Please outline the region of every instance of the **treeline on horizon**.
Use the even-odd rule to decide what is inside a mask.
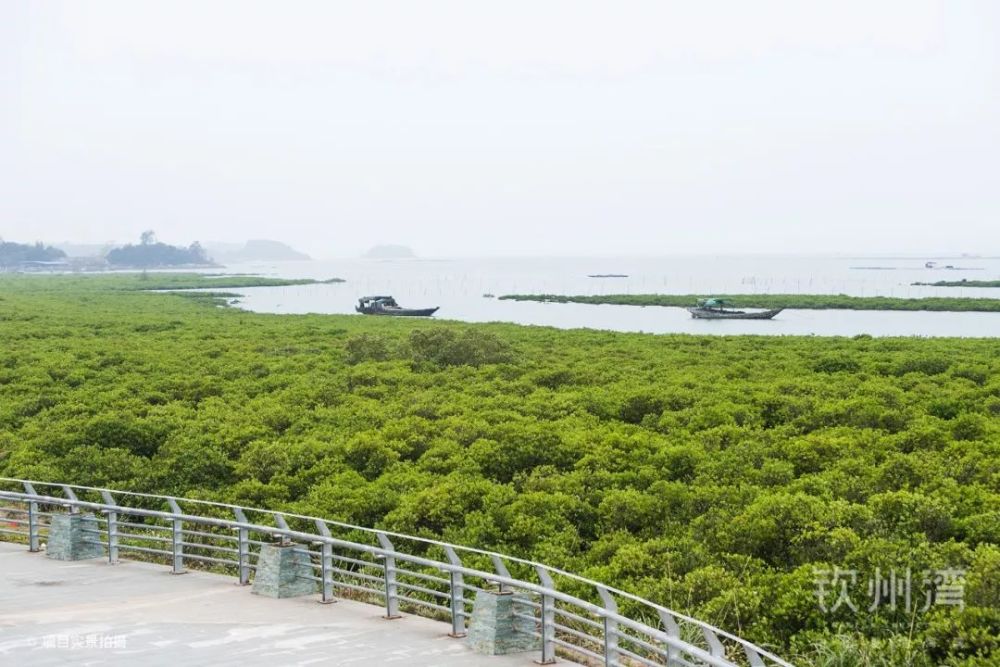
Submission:
[[[109,250],[104,259],[112,266],[135,268],[147,268],[181,266],[210,266],[215,265],[200,244],[196,241],[186,248],[174,246],[157,241],[153,230],[147,230],[141,235],[139,244],[129,244]]]
[[[178,267],[189,266],[214,266],[214,263],[200,243],[195,242],[186,248],[158,242],[153,231],[149,230],[142,233],[139,244],[129,244],[108,250],[103,258],[111,267],[136,268]],[[38,242],[31,244],[0,241],[0,266],[5,268],[40,262],[56,262],[66,259],[66,253],[61,249]]]
[[[905,298],[876,296],[864,297],[840,295],[792,294],[745,294],[723,295],[666,294],[559,295],[555,294],[510,294],[498,297],[505,300],[563,303],[602,304],[644,306],[694,307],[699,299],[716,298],[725,300],[727,307],[744,308],[833,309],[872,310],[1000,312],[1000,299],[986,298],[940,297]]]
[[[0,268],[18,265],[24,263],[60,261],[67,255],[61,250],[39,242],[32,244],[25,244],[0,240]]]
[[[486,548],[544,562],[629,591],[763,644],[799,666],[988,667],[1000,657],[1000,339],[940,339],[653,335],[343,316],[283,316],[216,308],[180,296],[146,291],[184,278],[131,276],[0,278],[0,475],[204,498],[317,516]],[[866,578],[908,568],[916,574],[944,568],[967,569],[963,609],[938,604],[914,611],[869,607]],[[816,571],[857,571],[856,613],[846,606],[824,613],[816,597]]]

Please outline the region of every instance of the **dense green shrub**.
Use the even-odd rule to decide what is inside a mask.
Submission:
[[[414,362],[427,362],[440,366],[458,366],[465,365],[477,367],[487,364],[503,363],[512,360],[513,354],[510,345],[494,334],[480,329],[468,328],[460,331],[450,328],[415,330],[408,336]]]
[[[955,665],[959,659],[975,658],[990,659],[995,662],[1000,655],[1000,609],[975,607],[949,613],[932,615],[927,630],[925,643],[928,655],[938,661],[950,660]]]
[[[356,364],[366,361],[384,361],[390,359],[390,347],[389,340],[384,336],[368,333],[362,333],[346,339],[345,346],[347,364]]]
[[[843,372],[856,372],[860,369],[860,365],[859,361],[845,354],[835,356],[829,355],[822,357],[815,362],[812,369],[818,372],[830,373]]]

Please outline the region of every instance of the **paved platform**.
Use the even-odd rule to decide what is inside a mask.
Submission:
[[[381,607],[343,600],[327,605],[317,603],[318,596],[275,600],[257,596],[231,578],[200,572],[174,575],[164,566],[126,561],[114,566],[98,560],[63,562],[46,558],[44,553],[28,553],[25,546],[0,542],[0,664],[25,666],[42,665],[238,665],[242,667],[286,665],[364,665],[508,667],[528,667],[537,656],[535,652],[509,656],[490,657],[473,654],[464,641],[447,637],[451,625],[413,616],[391,621],[383,619]]]

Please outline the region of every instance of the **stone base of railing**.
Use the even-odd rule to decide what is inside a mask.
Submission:
[[[534,610],[521,596],[506,592],[477,591],[467,641],[475,652],[486,655],[500,655],[538,650],[540,646],[540,640],[532,634],[535,630],[535,622],[519,615],[532,617]]]
[[[91,514],[54,514],[51,519],[46,547],[46,554],[48,558],[67,561],[79,560],[104,557],[105,552],[104,545],[100,542],[98,530],[99,526],[95,516]]]
[[[302,547],[290,544],[277,544],[273,545],[262,545],[252,587],[252,593],[273,598],[284,598],[301,596],[316,593],[318,589],[317,582],[305,577],[315,576],[308,553],[301,551]]]

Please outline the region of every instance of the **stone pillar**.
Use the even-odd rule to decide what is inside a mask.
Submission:
[[[507,592],[477,591],[467,641],[475,652],[487,655],[499,655],[538,650],[540,649],[540,639],[534,636],[536,625],[534,621],[518,617],[515,613],[533,617],[533,609],[523,597]]]
[[[271,544],[261,546],[251,593],[274,598],[285,598],[312,594],[318,591],[318,582],[303,577],[316,576],[308,553],[297,550],[301,548],[293,544]]]
[[[105,553],[104,545],[100,542],[99,525],[94,514],[53,514],[51,520],[46,547],[46,556],[53,559],[69,561],[103,557]]]

